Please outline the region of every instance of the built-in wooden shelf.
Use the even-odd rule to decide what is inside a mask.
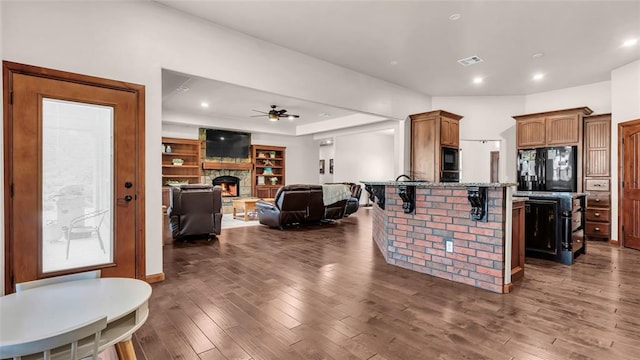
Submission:
[[[252,170],[254,164],[250,163],[235,163],[223,162],[207,161],[203,161],[202,166],[203,170]]]

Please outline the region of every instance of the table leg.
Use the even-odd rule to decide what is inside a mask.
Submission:
[[[120,360],[137,360],[131,339],[129,339],[115,344],[116,352]]]

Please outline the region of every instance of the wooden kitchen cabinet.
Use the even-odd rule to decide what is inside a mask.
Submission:
[[[411,169],[410,173],[413,178],[428,181],[439,182],[441,179],[441,172],[442,148],[446,147],[458,149],[459,145],[459,122],[462,116],[441,110],[434,111],[410,115],[411,121]]]
[[[592,113],[592,110],[587,107],[576,108],[540,113],[513,116],[516,121],[517,148],[529,148],[559,146],[576,145],[580,146],[582,142],[582,118]]]
[[[546,122],[544,117],[537,118],[534,118],[518,121],[517,126],[517,147],[543,147],[546,143]]]
[[[546,138],[546,144],[550,146],[557,145],[577,144],[581,138],[579,136],[581,127],[579,123],[580,117],[578,113],[573,114],[566,114],[550,116],[546,117],[546,129],[547,133]]]
[[[441,119],[441,145],[444,146],[458,148],[459,146],[459,119],[454,119],[443,116]]]
[[[584,175],[584,189],[588,193],[586,209],[586,234],[588,240],[602,240],[606,241],[610,239],[611,206],[610,193],[611,181],[610,177],[611,171],[610,161],[611,149],[611,113],[584,117],[584,155],[583,159]]]
[[[585,178],[609,178],[610,174],[610,164],[611,122],[611,114],[605,114],[586,117],[584,118],[584,174]]]
[[[511,268],[511,281],[514,282],[519,280],[524,276],[525,258],[525,198],[514,198],[512,209],[512,245]]]

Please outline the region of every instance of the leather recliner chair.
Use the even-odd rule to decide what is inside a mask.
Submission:
[[[328,220],[336,220],[342,218],[347,200],[341,200],[325,206],[323,202],[323,187],[320,185],[304,185],[299,184],[282,186],[275,195],[273,204],[259,199],[256,203],[259,221],[261,224],[282,229],[285,226],[293,224],[302,224],[317,223]]]
[[[359,208],[360,199],[362,191],[361,185],[353,183],[350,183],[351,197],[347,200],[347,204],[346,204],[344,216],[346,217],[353,213],[355,213]]]
[[[210,238],[221,233],[222,211],[222,190],[220,186],[215,186],[207,184],[190,184],[177,187],[172,187],[170,197],[170,205],[167,212],[170,219],[170,226],[174,240],[191,235],[206,235]]]

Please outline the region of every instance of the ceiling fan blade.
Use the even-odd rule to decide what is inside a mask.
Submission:
[[[249,117],[263,117],[268,115],[266,114],[262,114],[264,115],[254,115]]]
[[[282,110],[277,110],[277,112],[278,112],[280,116],[284,116],[285,115],[287,110],[285,109],[280,109]]]
[[[252,109],[252,111],[258,112],[264,114],[268,114],[268,113],[263,111]]]

